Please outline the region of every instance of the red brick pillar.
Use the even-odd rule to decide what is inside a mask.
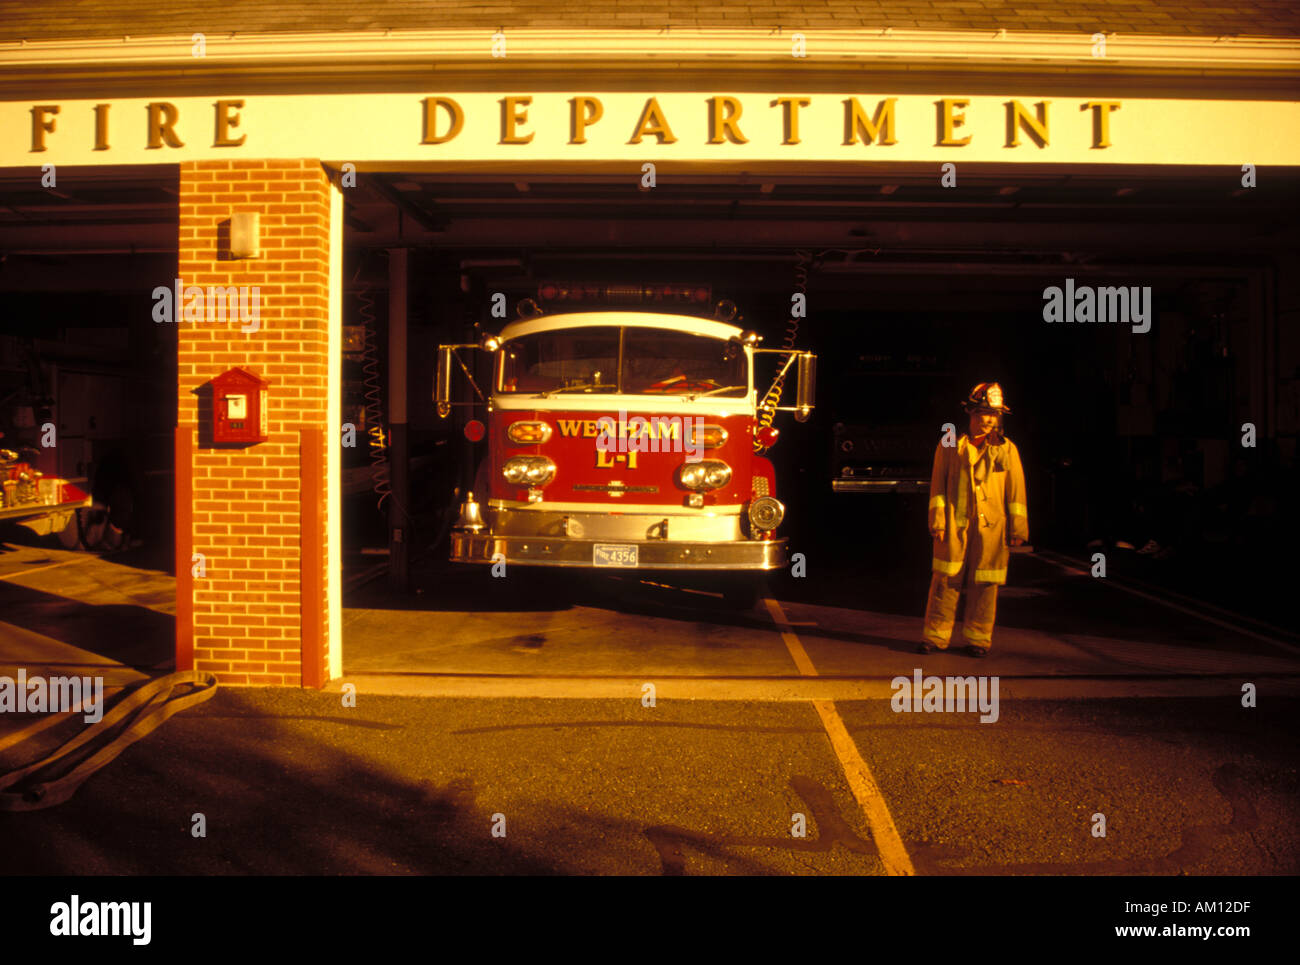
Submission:
[[[182,465],[177,470],[178,621],[188,612],[193,626],[178,626],[178,669],[186,669],[185,640],[192,640],[192,669],[213,671],[223,684],[320,685],[327,677],[329,616],[327,611],[328,563],[324,502],[328,409],[330,290],[330,184],[319,160],[213,161],[181,163],[179,182],[179,266],[181,301],[173,307],[179,331],[179,430],[194,438],[187,492]],[[205,423],[210,417],[210,379],[235,366],[269,381],[267,441],[237,449],[214,446]],[[260,213],[260,257],[232,259],[228,249],[231,215],[245,210]],[[249,316],[255,297],[257,320],[217,318],[210,286],[237,291]],[[190,286],[203,288],[204,320],[186,319],[195,301]],[[315,478],[302,478],[305,465]]]

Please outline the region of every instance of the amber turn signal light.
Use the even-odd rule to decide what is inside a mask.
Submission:
[[[553,433],[550,425],[544,422],[536,421],[519,421],[511,424],[507,430],[507,436],[510,441],[519,444],[541,444],[547,442]]]
[[[691,437],[694,445],[707,449],[716,449],[725,444],[728,438],[728,432],[724,427],[715,425],[704,425],[691,428]]]

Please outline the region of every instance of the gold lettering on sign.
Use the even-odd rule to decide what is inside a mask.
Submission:
[[[882,145],[895,145],[895,120],[894,107],[898,98],[886,98],[879,102],[873,119],[868,117],[856,98],[849,98],[844,101],[845,107],[845,118],[844,145],[852,145],[862,138],[869,144],[878,141]]]
[[[811,98],[783,96],[772,100],[770,106],[775,107],[779,105],[783,108],[783,144],[790,145],[800,143],[798,108],[809,106]]]
[[[954,127],[963,126],[965,122],[964,114],[954,114],[954,110],[965,109],[969,104],[969,99],[943,99],[938,102],[941,128],[941,134],[938,142],[938,146],[962,146],[968,144],[972,137],[968,135],[963,138],[953,138]]]
[[[720,144],[729,139],[732,143],[743,144],[749,141],[740,131],[737,123],[744,109],[737,98],[730,96],[709,97],[710,131],[709,144]]]
[[[638,450],[632,450],[625,453],[618,453],[597,449],[595,468],[603,468],[608,469],[623,465],[630,470],[637,470]]]
[[[237,109],[242,109],[244,105],[243,100],[218,100],[215,104],[215,130],[214,147],[234,147],[243,145],[247,135],[242,133],[238,138],[231,137],[230,132],[231,127],[238,127],[240,123],[240,117],[238,113],[232,113]]]
[[[148,117],[148,149],[159,149],[165,141],[169,147],[176,148],[184,146],[173,129],[178,117],[178,111],[174,104],[166,102],[153,102],[147,105]]]
[[[95,142],[94,151],[109,150],[108,135],[108,112],[111,104],[103,103],[95,105]]]
[[[59,105],[33,106],[31,113],[33,117],[32,140],[32,152],[42,152],[47,150],[45,142],[45,133],[54,131],[56,126],[53,117],[47,119],[45,115],[57,115],[60,111]]]
[[[502,109],[502,134],[500,144],[525,144],[531,142],[534,136],[534,131],[524,135],[517,133],[517,125],[527,123],[527,108],[532,102],[532,96],[508,96],[501,99]]]
[[[902,98],[905,110],[920,109],[929,101],[936,109],[935,146],[969,146],[973,135],[956,133],[967,125],[966,112],[973,101],[971,97],[883,97],[870,104],[870,95],[835,97],[843,102],[843,147],[897,145],[897,104]],[[1033,102],[1005,97],[1005,147],[1018,148],[1026,139],[1041,149],[1050,147],[1050,98]],[[746,95],[700,95],[707,109],[707,145],[751,143],[740,127]],[[445,144],[463,133],[467,112],[457,100],[444,96],[422,97],[422,145]],[[530,109],[536,95],[505,95],[473,93],[470,98],[497,99],[501,109],[500,145],[527,145],[534,141],[536,132],[529,130]],[[186,147],[178,132],[179,110],[176,102],[156,101],[145,104],[147,119],[146,147],[151,150]],[[69,147],[60,104],[32,104],[30,152]],[[248,134],[240,130],[247,99],[213,100],[213,148],[246,148]],[[589,144],[588,128],[603,122],[606,109],[601,96],[573,94],[569,99],[568,145]],[[802,145],[802,113],[819,95],[763,95],[770,107],[781,111],[780,145]],[[637,145],[652,136],[659,146],[678,143],[657,96],[646,97],[628,144]],[[1082,111],[1092,111],[1091,149],[1111,148],[1111,114],[1124,106],[1120,100],[1070,100]],[[77,123],[91,119],[79,112],[93,110],[93,143],[78,144],[77,150],[110,151],[110,112],[115,102],[73,104]],[[831,156],[835,130],[818,128],[810,137],[823,157]],[[376,129],[370,138],[373,155],[383,154],[385,132]],[[769,146],[758,150],[772,152],[776,133],[765,134]],[[77,137],[90,143],[91,135],[77,127]],[[486,157],[490,143],[470,153]],[[1154,110],[1147,101],[1132,109]],[[978,109],[992,108],[991,98],[975,99],[990,102]],[[1146,139],[1155,136],[1143,124]]]
[[[1093,148],[1105,148],[1111,146],[1109,138],[1109,118],[1111,111],[1119,109],[1123,105],[1118,101],[1088,101],[1081,105],[1081,110],[1093,109],[1094,113],[1093,121],[1094,129]]]
[[[423,121],[423,133],[421,144],[441,144],[449,141],[458,135],[463,127],[465,116],[462,107],[454,99],[443,97],[429,97],[423,99],[424,108]],[[437,135],[437,110],[440,107],[446,110],[451,120],[446,134]]]
[[[1038,117],[1036,118],[1027,111],[1019,101],[1012,100],[1007,102],[1008,112],[1008,146],[1019,146],[1019,132],[1022,126],[1040,148],[1049,144],[1048,126],[1048,107],[1051,102],[1046,100],[1038,102],[1037,107]]]
[[[603,115],[603,104],[598,98],[590,96],[576,96],[569,101],[571,108],[571,123],[570,144],[583,144],[587,142],[585,131],[586,127],[599,121]]]
[[[632,137],[628,143],[633,144],[640,143],[642,136],[651,135],[656,137],[659,144],[668,144],[675,143],[677,139],[672,133],[656,97],[652,97],[647,100]]]

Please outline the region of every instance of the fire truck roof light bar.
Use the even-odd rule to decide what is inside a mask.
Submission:
[[[547,281],[538,285],[537,298],[549,303],[622,304],[644,304],[671,303],[708,305],[712,300],[712,287],[706,284],[684,283],[600,283]]]

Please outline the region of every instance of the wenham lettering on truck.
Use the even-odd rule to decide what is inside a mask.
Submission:
[[[603,417],[598,420],[557,420],[561,436],[592,438],[619,435],[630,438],[648,435],[651,440],[680,438],[682,419],[678,417],[652,417],[648,420],[630,420],[620,426],[611,417]]]

